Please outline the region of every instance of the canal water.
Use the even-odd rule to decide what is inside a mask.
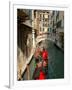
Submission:
[[[48,67],[48,75],[49,79],[60,78],[64,78],[64,53],[61,49],[56,46],[55,45],[53,42],[49,41],[48,44],[48,48],[47,49],[49,54]]]
[[[45,40],[46,41],[42,41],[41,44],[43,46],[45,46],[47,50],[49,55],[48,66],[48,79],[55,79],[64,78],[64,52],[53,43],[53,42]],[[30,67],[30,80],[32,80],[33,73],[35,69],[35,58],[33,57],[29,67]],[[25,80],[27,79],[25,77],[28,75],[24,75],[24,81]]]

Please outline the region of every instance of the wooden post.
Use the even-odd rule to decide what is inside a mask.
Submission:
[[[30,80],[30,74],[29,65],[27,65],[27,79]]]
[[[35,47],[35,35],[34,24],[34,10],[32,10],[32,32],[33,44],[34,49]]]
[[[21,68],[20,71],[20,80],[22,80],[21,73]]]

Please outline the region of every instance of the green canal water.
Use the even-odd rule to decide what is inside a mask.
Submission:
[[[59,78],[64,78],[64,52],[59,49],[58,47],[55,46],[55,44],[52,42],[51,41],[43,41],[43,43],[42,44],[46,47],[49,54],[49,60],[48,60],[48,79],[59,79]],[[33,57],[29,67],[30,67],[30,78],[32,80],[33,73],[35,69],[35,58]],[[25,73],[23,78],[24,78],[24,80],[27,80],[27,74]],[[44,44],[46,44],[44,45]],[[46,45],[46,46],[45,45]]]
[[[48,73],[49,79],[60,78],[64,78],[64,52],[59,49],[59,48],[54,45],[55,44],[49,41],[48,45],[48,49],[47,49],[49,53],[49,57],[48,66]]]

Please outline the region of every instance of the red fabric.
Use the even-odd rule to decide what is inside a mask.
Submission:
[[[41,70],[40,73],[39,80],[41,80],[45,79],[45,75]]]
[[[49,59],[48,58],[48,52],[47,51],[43,51],[42,56],[43,60]]]

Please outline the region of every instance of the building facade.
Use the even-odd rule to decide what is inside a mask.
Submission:
[[[52,29],[52,32],[55,36],[55,41],[56,45],[60,47],[62,49],[64,49],[64,11],[53,11],[51,17],[52,27],[51,25]]]
[[[22,75],[24,66],[25,66],[27,61],[31,54],[32,49],[33,45],[32,47],[33,44],[32,37],[32,27],[30,22],[31,18],[30,20],[31,13],[30,15],[31,12],[29,11],[31,10],[19,9],[17,11],[17,79],[20,80],[22,79]]]
[[[37,35],[44,34],[44,33],[48,33],[49,23],[49,18],[50,14],[49,16],[50,12],[47,10],[48,11],[44,10],[34,10],[34,28],[36,32]]]

